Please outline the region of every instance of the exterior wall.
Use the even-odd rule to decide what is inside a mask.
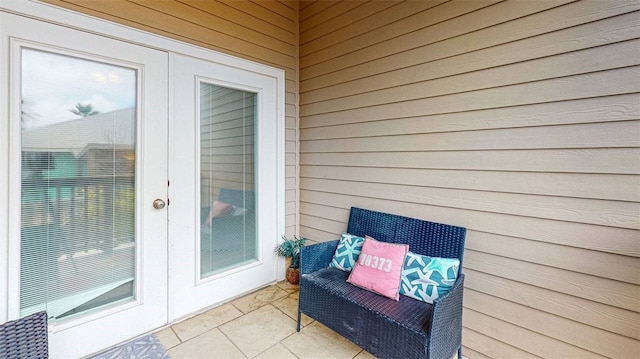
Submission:
[[[87,0],[43,0],[48,3],[136,28],[268,65],[285,70],[286,136],[286,235],[297,233],[298,165],[298,22],[298,3],[293,0],[273,0],[253,2],[245,1],[209,1],[187,0],[180,1],[124,0],[97,1]]]
[[[466,276],[463,354],[470,358],[632,358],[640,354],[640,232],[640,120],[640,19],[638,1],[451,1],[300,1],[300,234],[318,241],[334,239],[346,228],[349,206],[358,206],[468,227],[465,264]]]

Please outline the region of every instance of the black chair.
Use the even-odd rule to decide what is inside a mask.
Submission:
[[[0,359],[43,359],[48,358],[48,337],[47,316],[46,312],[42,311],[17,320],[7,322],[0,325]]]

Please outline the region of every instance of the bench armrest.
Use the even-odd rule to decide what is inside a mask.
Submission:
[[[301,248],[300,259],[300,275],[311,273],[328,266],[332,259],[338,244],[339,240],[330,241],[319,243],[308,246],[304,246]]]
[[[460,274],[450,291],[435,301],[431,321],[431,335],[429,343],[430,351],[432,357],[452,357],[454,353],[458,350],[461,342],[462,330],[463,297],[464,281],[464,274]]]

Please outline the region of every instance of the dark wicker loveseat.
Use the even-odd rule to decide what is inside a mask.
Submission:
[[[300,317],[303,313],[327,326],[379,358],[437,358],[450,359],[457,353],[461,357],[462,309],[464,276],[461,272],[451,290],[432,304],[423,302],[401,295],[398,302],[360,288],[346,282],[349,273],[328,267],[338,244],[336,240],[303,247],[301,254],[301,271],[298,322],[298,332],[300,328]],[[459,258],[461,271],[466,232],[464,228],[353,207],[350,213],[347,232],[359,236],[369,235],[380,241],[409,244],[412,252],[434,257]]]
[[[48,323],[47,314],[44,310],[17,320],[7,322],[0,325],[0,359],[22,359],[26,358],[41,359],[45,359],[49,357],[48,352]]]

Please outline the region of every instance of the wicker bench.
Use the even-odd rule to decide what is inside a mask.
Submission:
[[[40,359],[44,359],[48,358],[48,340],[47,313],[42,311],[17,320],[7,322],[0,325],[0,359],[22,359],[27,358]]]
[[[379,358],[437,358],[450,359],[457,353],[461,358],[462,308],[464,275],[460,272],[456,282],[449,292],[431,304],[423,302],[401,295],[398,302],[360,288],[346,282],[349,273],[328,267],[339,242],[335,240],[303,247],[301,253],[301,273],[299,298],[298,331],[300,331],[300,318],[303,313],[332,329]],[[459,227],[357,208],[353,207],[350,213],[347,232],[359,236],[369,235],[380,241],[409,244],[411,252],[435,257],[458,258],[462,265],[466,228]]]

